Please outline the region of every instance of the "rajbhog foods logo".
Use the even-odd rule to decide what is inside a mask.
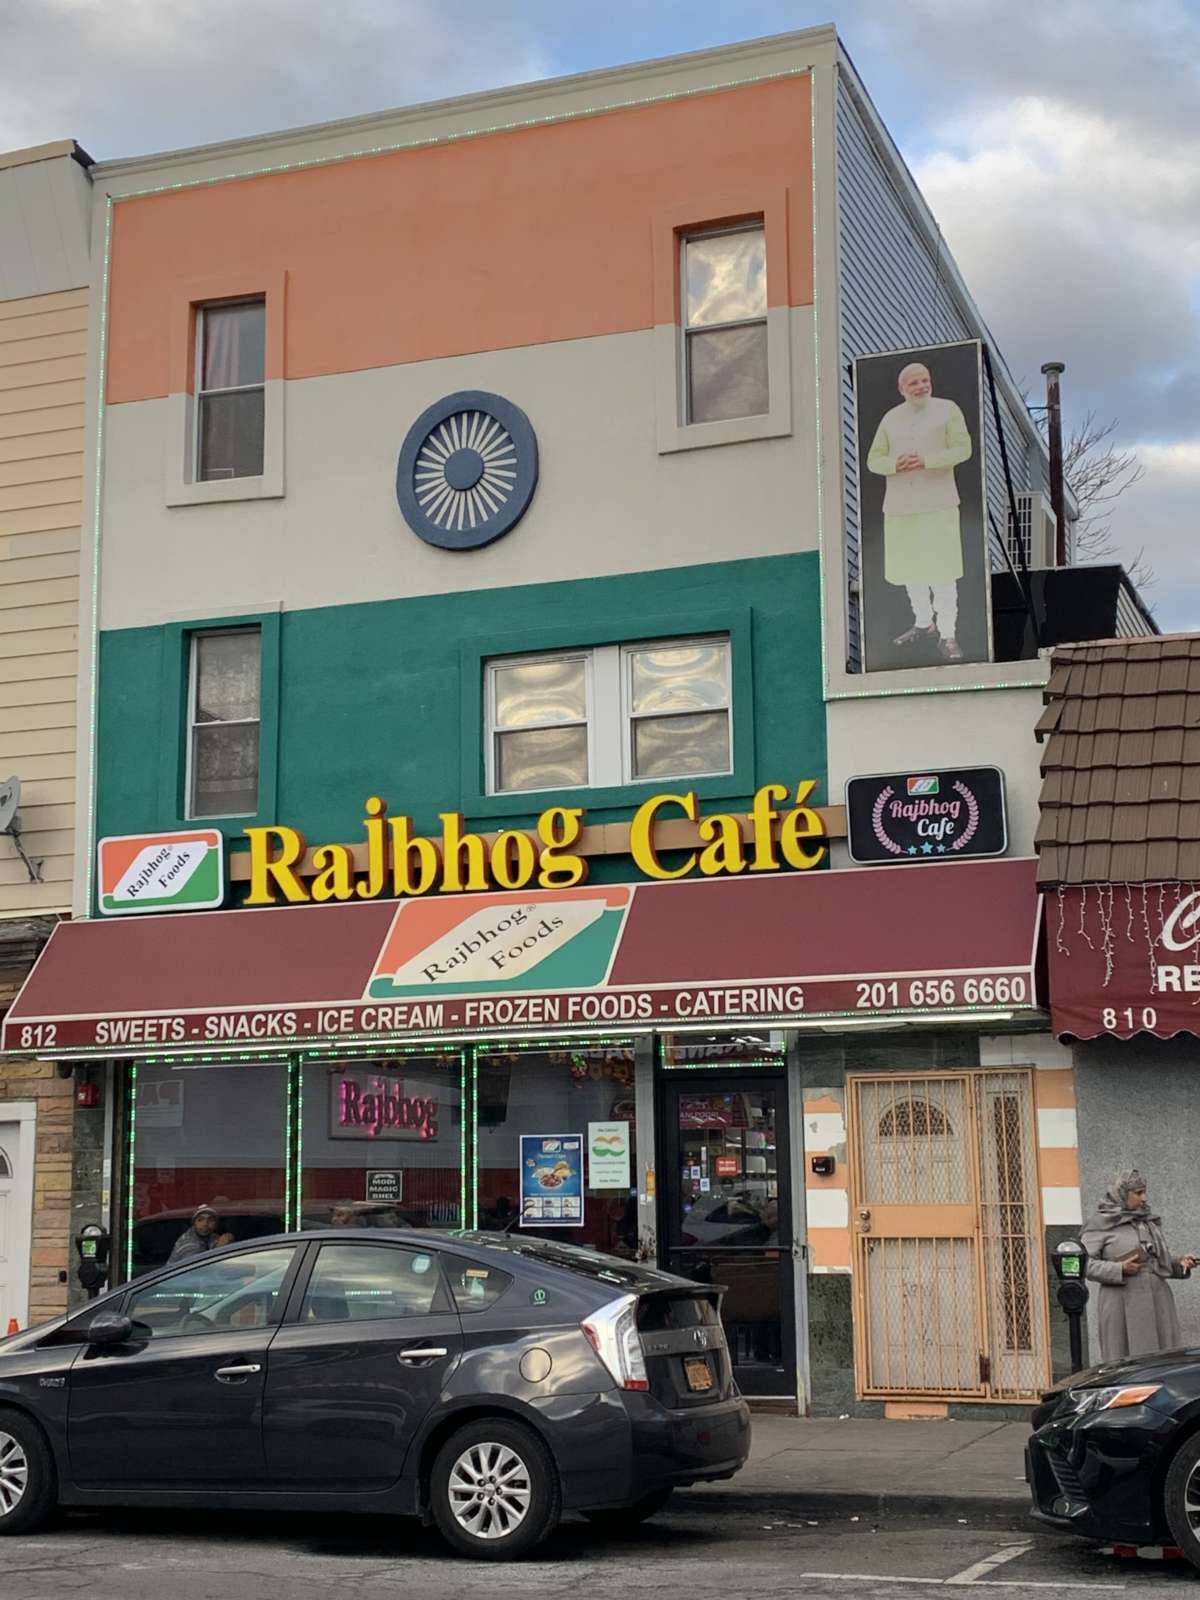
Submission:
[[[224,898],[223,838],[218,830],[204,829],[184,833],[109,837],[98,842],[99,910],[110,915],[190,909],[206,909],[221,905]]]
[[[452,901],[408,901],[401,904],[367,990],[369,998],[393,998],[424,994],[479,993],[535,985],[539,989],[591,987],[604,982],[631,899],[629,886],[608,886],[565,891],[542,898],[535,895],[474,896]]]

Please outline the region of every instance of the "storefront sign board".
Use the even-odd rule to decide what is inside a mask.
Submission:
[[[593,1189],[629,1189],[631,1185],[630,1123],[621,1121],[600,1122],[589,1122],[587,1142],[588,1158],[588,1188]]]
[[[225,891],[223,837],[217,829],[202,829],[171,833],[108,837],[98,842],[99,910],[106,916],[212,909],[223,904]]]
[[[521,1185],[521,1226],[552,1227],[583,1227],[583,1136],[578,1134],[522,1135],[520,1141]]]
[[[994,766],[854,777],[845,784],[849,854],[858,863],[916,864],[1000,855],[1008,848],[1003,772]]]
[[[817,1016],[865,1017],[1036,1009],[1035,967],[1040,910],[1032,860],[930,864],[921,874],[884,868],[672,884],[619,885],[316,908],[218,912],[203,917],[61,923],[4,1021],[3,1049],[45,1052],[94,1049],[116,1054],[166,1048],[281,1048],[358,1037],[379,1039],[467,1033],[481,1038],[526,1028],[661,1027],[743,1021],[765,1026]],[[347,1110],[350,1137],[372,1137],[362,1098]]]
[[[1056,1034],[1088,1039],[1106,1034],[1127,1040],[1140,1032],[1167,1038],[1180,1034],[1200,1035],[1200,884],[1169,882],[1148,884],[1111,883],[1062,888],[1047,895],[1046,910],[1052,1024]]]
[[[366,1171],[366,1183],[365,1202],[375,1204],[399,1204],[403,1198],[403,1170],[376,1169]]]

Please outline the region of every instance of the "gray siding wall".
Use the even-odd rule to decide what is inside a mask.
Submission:
[[[952,280],[945,276],[940,238],[932,238],[914,216],[878,152],[844,75],[839,75],[836,136],[839,206],[843,464],[845,504],[849,671],[861,671],[858,604],[859,569],[858,478],[851,365],[856,356],[885,350],[987,337],[986,329],[960,305]],[[989,510],[994,526],[1002,535],[1007,525],[1007,488],[985,379],[985,432]],[[1014,489],[1031,488],[1026,436],[998,388]],[[993,535],[992,569],[1004,570],[1006,560]]]

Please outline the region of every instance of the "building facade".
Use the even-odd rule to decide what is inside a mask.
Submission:
[[[1177,634],[1143,642],[1115,641],[1055,651],[1041,724],[1043,781],[1038,873],[1045,893],[1053,1027],[1073,1055],[1085,1216],[1094,1211],[1121,1172],[1136,1167],[1147,1178],[1152,1205],[1162,1211],[1169,1244],[1179,1256],[1190,1251],[1200,1215],[1194,1172],[1194,1071],[1200,974],[1195,958],[1197,887],[1200,881],[1200,638]],[[1200,1305],[1193,1285],[1180,1285],[1174,1293],[1186,1344],[1200,1340]]]
[[[12,1000],[57,921],[70,913],[74,859],[77,663],[80,587],[80,534],[90,262],[91,199],[86,157],[71,141],[0,155],[0,772],[20,785],[6,784],[0,807],[0,1012]],[[50,1062],[0,1056],[0,1330],[52,1316],[67,1304],[74,1145],[73,1087]]]
[[[906,1413],[1026,1403],[1052,1373],[1045,1230],[1078,1212],[1069,1055],[1050,1038],[1038,963],[1036,719],[1045,679],[1029,583],[1008,572],[1034,633],[1004,627],[1009,513],[1044,491],[1044,458],[1018,392],[832,29],[96,170],[90,375],[87,563],[98,577],[80,668],[92,731],[80,770],[75,911],[8,1015],[6,1046],[42,1061],[67,1060],[107,1107],[113,1180],[93,1197],[111,1230],[114,1282],[165,1263],[204,1204],[234,1239],[359,1216],[429,1226],[528,1227],[726,1284],[726,1326],[743,1390],[808,1409]],[[892,556],[911,526],[863,488],[866,362],[879,358],[887,409],[916,369],[932,382],[956,460],[872,445],[870,474],[921,473],[938,529],[964,541],[951,562],[901,575]],[[875,782],[864,834],[846,784]],[[966,375],[953,405],[942,386],[953,355]]]

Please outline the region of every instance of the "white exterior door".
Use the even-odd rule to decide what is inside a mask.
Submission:
[[[28,1322],[34,1150],[35,1107],[33,1103],[0,1103],[0,1338],[6,1334],[12,1318],[23,1328]]]

